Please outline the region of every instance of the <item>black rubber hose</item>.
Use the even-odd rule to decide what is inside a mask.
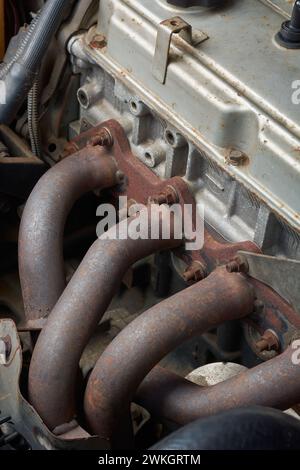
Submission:
[[[5,104],[0,105],[0,123],[10,124],[13,120],[24,101],[35,80],[37,71],[52,39],[64,18],[67,12],[74,2],[74,0],[48,0],[45,4],[40,13],[38,21],[36,22],[27,45],[23,53],[12,65],[8,71],[4,79],[4,86],[6,95]]]
[[[212,450],[216,451],[223,450],[299,450],[300,446],[300,421],[295,418],[280,411],[269,408],[254,406],[247,408],[241,408],[224,412],[204,419],[198,420],[182,428],[168,436],[153,447],[152,450],[162,450],[166,451],[185,450]]]

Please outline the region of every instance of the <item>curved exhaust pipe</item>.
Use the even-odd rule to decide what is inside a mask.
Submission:
[[[160,229],[158,233],[159,238],[152,240],[150,231],[147,239],[132,239],[127,235],[131,224],[135,217],[125,220],[105,234],[93,244],[67,286],[51,313],[44,328],[39,337],[34,350],[29,371],[29,399],[48,427],[52,429],[73,419],[76,411],[75,402],[75,391],[79,360],[86,345],[110,303],[129,267],[137,261],[158,251],[176,247],[181,244],[183,240],[175,238],[175,219],[173,213],[166,219],[159,206],[151,206],[148,215],[149,219],[153,210],[158,211]],[[165,235],[166,223],[168,223],[170,236],[166,239]],[[115,234],[116,229],[118,234],[117,240]],[[152,224],[149,223],[149,232]]]
[[[102,147],[87,147],[62,161],[49,170],[37,183],[26,204],[22,217],[19,236],[19,269],[27,326],[34,328],[40,326],[36,320],[43,319],[49,315],[64,289],[66,283],[64,270],[63,249],[63,236],[66,219],[73,205],[80,196],[90,191],[115,186],[118,182],[118,170],[114,158]]]
[[[217,326],[228,320],[238,319],[248,315],[252,312],[254,303],[254,291],[245,278],[237,274],[228,274],[225,268],[219,268],[206,279],[177,294],[155,306],[140,316],[127,326],[110,344],[99,359],[89,379],[85,395],[84,407],[87,420],[91,430],[102,438],[110,440],[113,447],[120,448],[126,448],[133,445],[133,435],[130,414],[130,404],[139,385],[152,368],[165,356],[171,351],[184,342]]]
[[[284,353],[272,359],[221,383],[208,387],[201,387],[161,367],[155,367],[148,375],[140,386],[135,397],[134,401],[144,407],[154,416],[162,418],[179,426],[185,425],[200,418],[208,417],[227,410],[254,405],[265,406],[285,410],[300,403],[300,366],[295,364],[292,357],[295,352],[291,345]]]

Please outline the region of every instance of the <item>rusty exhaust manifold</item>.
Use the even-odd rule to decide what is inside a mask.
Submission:
[[[29,374],[29,399],[47,425],[51,429],[68,422],[74,418],[76,409],[75,402],[75,392],[79,361],[82,353],[89,340],[111,301],[129,267],[138,260],[148,256],[154,252],[178,246],[183,241],[174,238],[174,231],[175,223],[173,213],[169,218],[170,238],[164,240],[162,228],[163,214],[157,205],[147,212],[150,218],[152,210],[159,210],[160,231],[158,239],[151,239],[150,232],[148,239],[131,240],[127,235],[129,225],[132,219],[123,220],[117,227],[119,235],[117,239],[109,239],[109,233],[104,235],[93,244],[67,286],[51,313],[44,328],[39,337],[32,356]]]
[[[63,232],[66,218],[75,200],[87,191],[113,186],[119,182],[117,165],[114,159],[105,149],[98,147],[87,147],[54,167],[41,179],[27,202],[21,223],[19,255],[20,273],[28,329],[44,326],[43,320],[51,313],[34,349],[29,374],[29,399],[51,430],[72,420],[76,414],[75,394],[79,360],[84,349],[129,267],[136,261],[157,251],[177,247],[182,241],[174,239],[174,219],[170,219],[170,239],[131,240],[127,236],[112,240],[105,235],[94,243],[66,288],[62,250]],[[180,425],[217,411],[253,403],[285,408],[299,401],[300,375],[297,367],[292,365],[290,348],[280,356],[231,380],[208,389],[203,389],[155,366],[166,354],[186,340],[231,319],[239,319],[251,313],[254,305],[254,290],[240,274],[228,274],[224,268],[219,268],[205,280],[164,301],[139,317],[120,333],[100,358],[89,380],[85,396],[85,413],[90,429],[111,442],[114,447],[127,447],[132,445],[133,437],[130,415],[130,404],[133,399],[154,413]],[[128,231],[129,219],[119,224],[118,230],[124,234]]]
[[[85,394],[85,412],[90,428],[102,438],[109,439],[113,447],[124,448],[132,446],[133,442],[133,435],[130,416],[130,404],[138,387],[144,378],[150,371],[162,358],[179,345],[198,334],[203,333],[221,324],[227,320],[239,319],[250,314],[253,310],[254,300],[254,292],[252,288],[243,277],[237,274],[228,274],[224,268],[219,268],[206,279],[160,303],[140,316],[125,328],[110,344],[99,359],[90,377]]]
[[[135,397],[135,402],[146,408],[152,415],[182,426],[198,419],[216,414],[223,411],[246,406],[257,405],[266,406],[284,410],[300,402],[300,375],[299,366],[294,363],[292,356],[295,352],[290,345],[286,351],[277,357],[272,359],[221,383],[210,387],[201,387],[163,368],[155,367],[148,375],[140,386]]]
[[[41,319],[45,319],[49,314],[64,290],[66,282],[64,270],[63,249],[63,236],[66,219],[73,205],[80,196],[92,190],[112,187],[118,183],[117,165],[114,159],[104,148],[98,146],[85,148],[62,161],[51,169],[41,178],[31,194],[25,207],[22,218],[19,237],[19,270],[27,325],[29,329],[38,329],[42,324]]]

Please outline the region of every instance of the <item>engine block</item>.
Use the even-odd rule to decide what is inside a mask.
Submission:
[[[160,177],[184,176],[197,200],[205,205],[205,219],[224,239],[231,241],[252,240],[268,254],[299,258],[299,200],[298,196],[300,139],[299,104],[293,103],[300,74],[300,64],[297,51],[290,51],[278,45],[274,39],[281,23],[291,10],[290,2],[250,1],[229,2],[218,10],[196,7],[187,9],[175,7],[162,0],[112,0],[100,3],[97,26],[82,36],[72,38],[69,46],[74,66],[81,75],[81,87],[77,94],[81,105],[80,121],[71,125],[70,138],[79,132],[82,121],[88,126],[97,124],[107,118],[116,117],[126,129],[135,154]],[[160,50],[165,46],[168,58],[155,54],[157,46]],[[159,73],[165,69],[165,77],[159,79]],[[172,28],[180,31],[176,33],[169,32]],[[169,24],[179,21],[177,27]]]

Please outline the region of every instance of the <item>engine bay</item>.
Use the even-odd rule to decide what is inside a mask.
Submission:
[[[300,449],[300,85],[300,1],[272,0],[36,0],[20,2],[0,2],[0,253],[0,446],[7,450],[203,450]]]

